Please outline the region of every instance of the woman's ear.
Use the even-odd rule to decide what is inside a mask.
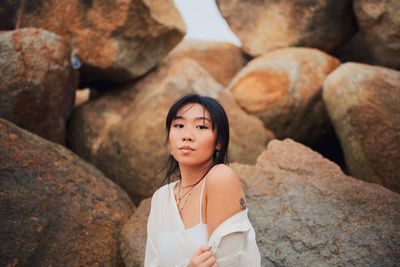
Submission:
[[[219,144],[218,143],[215,149],[219,151],[221,150],[221,145]]]

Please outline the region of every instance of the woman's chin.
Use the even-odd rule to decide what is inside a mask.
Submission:
[[[185,158],[183,157],[179,159],[175,159],[178,161],[180,167],[200,167],[211,163],[211,161],[209,160],[203,160],[203,161],[193,158]]]

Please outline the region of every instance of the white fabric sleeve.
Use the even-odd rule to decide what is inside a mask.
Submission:
[[[214,252],[217,262],[218,267],[240,267],[245,266],[247,267],[246,262],[247,253],[245,249],[246,235],[247,231],[241,231],[239,232],[233,232],[223,236],[218,247]]]
[[[158,267],[162,266],[159,260],[156,244],[156,231],[154,213],[155,215],[155,210],[157,207],[155,203],[156,193],[155,193],[152,198],[150,211],[147,224],[147,237],[145,255],[144,266],[147,267]]]
[[[247,236],[249,233],[249,231],[240,231],[238,232],[233,232],[222,237],[218,247],[214,252],[217,262],[218,267],[260,267],[260,260],[259,255],[250,255],[252,250],[247,248],[253,244],[248,244]],[[257,252],[259,250],[256,248]]]

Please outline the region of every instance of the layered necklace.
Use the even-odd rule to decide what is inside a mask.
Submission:
[[[191,187],[190,188],[190,189],[185,192],[186,193],[181,194],[182,189],[183,189],[181,185],[181,181],[177,182],[179,183],[178,191],[177,198],[178,196],[177,203],[178,209],[180,213],[184,210],[183,209],[191,195],[196,184],[184,187],[185,188]],[[185,197],[185,199],[183,203],[182,202]]]

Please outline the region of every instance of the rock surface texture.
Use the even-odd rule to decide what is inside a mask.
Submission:
[[[318,0],[314,1],[292,0],[275,1],[273,0],[249,0],[245,1],[237,0],[216,0],[222,15],[226,20],[232,30],[238,37],[242,44],[244,51],[253,56],[257,56],[273,49],[292,46],[301,46],[318,48],[325,51],[331,51],[340,46],[352,36],[356,30],[356,24],[352,8],[352,1],[348,0],[341,1],[331,0]]]
[[[354,9],[359,27],[359,31],[363,41],[364,45],[376,64],[382,65],[391,68],[400,69],[400,1],[394,0],[382,0],[378,1],[372,0],[354,0]]]
[[[323,97],[336,132],[339,137],[349,171],[354,177],[368,181],[381,184],[395,191],[400,193],[400,72],[386,68],[354,63],[347,63],[342,65],[327,77],[324,83]]]
[[[265,126],[273,131],[278,138],[289,137],[308,144],[316,143],[321,138],[329,133],[332,128],[321,96],[322,92],[322,84],[326,76],[336,68],[340,63],[337,59],[317,49],[305,48],[283,48],[265,54],[250,61],[234,78],[228,87],[239,105],[249,113],[257,116],[263,121]]]
[[[167,60],[170,58],[187,57],[196,60],[200,65],[210,73],[217,82],[224,86],[227,86],[236,73],[244,66],[246,62],[242,50],[238,47],[230,43],[193,40],[184,40],[169,53]]]
[[[261,154],[255,166],[233,164],[233,168],[238,172],[245,184],[249,210],[249,217],[256,231],[256,236],[262,259],[262,266],[398,266],[400,262],[400,209],[400,195],[379,185],[365,182],[343,174],[338,166],[306,147],[289,139],[282,141],[275,140],[270,142],[266,151]]]
[[[54,0],[46,1],[16,1],[12,3],[6,2],[0,5],[8,10],[15,11],[16,15],[10,12],[9,16],[15,16],[15,27],[32,27],[46,29],[67,38],[73,47],[73,54],[82,61],[81,77],[83,81],[105,80],[118,82],[130,80],[143,75],[158,64],[165,55],[182,39],[185,32],[185,25],[172,0],[163,1],[153,0],[123,0],[119,1],[115,0],[104,1],[100,0],[85,1],[81,0],[62,1]],[[0,29],[9,28],[10,22],[5,21],[3,26],[0,21]]]
[[[28,130],[54,142],[64,144],[66,133],[66,121],[71,114],[74,103],[75,91],[78,84],[78,73],[71,68],[70,61],[70,47],[61,37],[48,31],[30,28],[13,31],[0,32],[0,116]]]
[[[128,267],[144,266],[145,251],[146,247],[147,235],[147,222],[150,210],[151,204],[151,198],[143,200],[138,207],[133,215],[124,224],[122,228],[121,235],[121,239],[120,248],[123,258],[125,266]]]
[[[83,161],[73,153],[61,146],[47,141],[16,126],[8,121],[0,119],[0,218],[0,266],[123,266],[123,261],[118,248],[120,225],[132,215],[135,209],[127,194],[91,165]]]

